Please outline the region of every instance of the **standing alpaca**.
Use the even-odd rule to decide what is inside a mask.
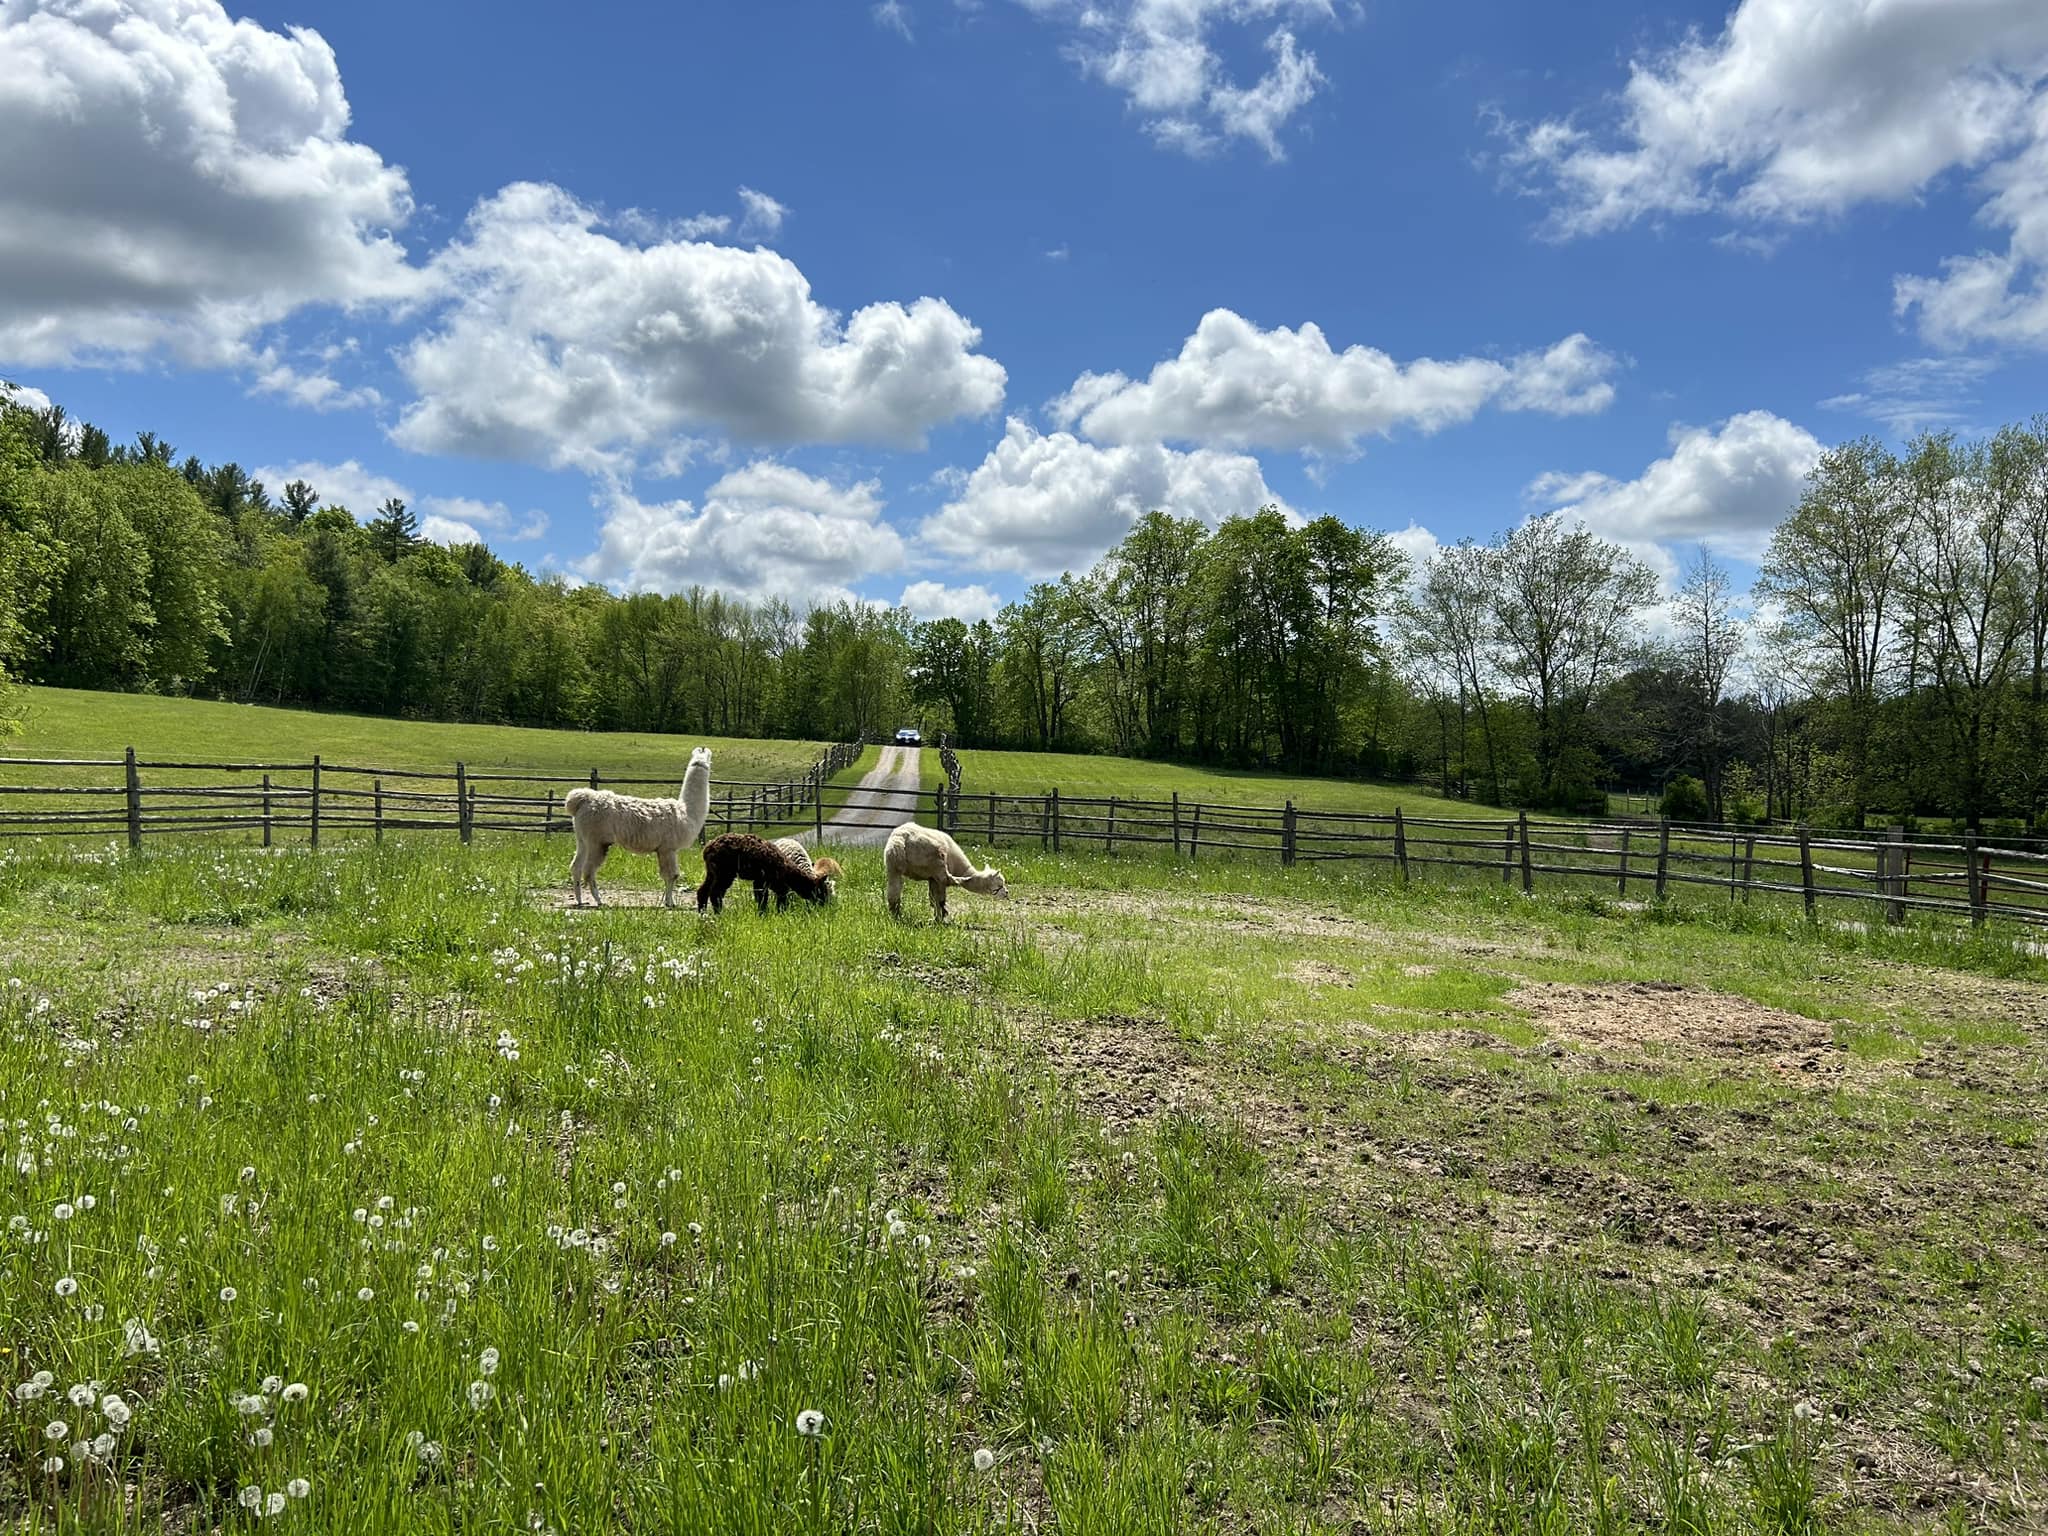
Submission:
[[[992,866],[978,871],[955,840],[944,832],[905,822],[889,834],[884,857],[887,876],[887,904],[892,915],[901,917],[901,893],[906,878],[927,881],[936,922],[946,920],[946,897],[949,887],[959,886],[980,894],[1008,900],[1005,878]]]
[[[650,799],[587,788],[574,790],[565,797],[564,807],[574,826],[578,846],[572,864],[572,891],[576,906],[583,906],[583,886],[587,883],[592,899],[602,907],[595,876],[613,845],[631,852],[655,854],[665,884],[664,905],[674,907],[673,892],[680,879],[678,852],[696,841],[709,814],[711,753],[707,747],[694,749],[677,799]]]
[[[751,880],[759,909],[766,913],[769,891],[774,891],[779,909],[786,909],[791,892],[822,905],[831,895],[831,880],[824,874],[799,867],[774,845],[751,833],[727,833],[714,838],[704,847],[705,878],[697,893],[697,907],[701,913],[708,904],[714,913],[721,912],[725,894],[739,877]]]

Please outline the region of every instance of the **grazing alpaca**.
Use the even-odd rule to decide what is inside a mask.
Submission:
[[[578,846],[572,864],[572,890],[576,906],[583,906],[583,886],[587,883],[592,899],[602,907],[595,876],[612,846],[655,855],[665,883],[664,904],[672,908],[674,891],[680,877],[677,853],[695,842],[709,814],[711,754],[707,747],[694,749],[677,800],[648,799],[588,788],[570,791],[563,805],[574,826]]]
[[[799,868],[829,880],[836,880],[842,875],[842,869],[838,862],[830,857],[820,857],[814,862],[808,848],[797,838],[789,837],[775,840],[773,846]]]
[[[977,893],[1008,900],[1005,878],[992,866],[978,871],[954,839],[946,833],[906,822],[890,833],[884,855],[887,878],[887,904],[892,915],[901,917],[901,892],[906,879],[927,881],[936,922],[946,920],[946,897],[949,887],[960,886]]]
[[[779,908],[786,909],[791,892],[822,905],[831,895],[831,881],[825,876],[799,867],[774,845],[751,833],[727,833],[714,838],[704,846],[705,879],[697,892],[697,909],[702,912],[708,904],[714,913],[721,912],[725,895],[738,878],[751,880],[759,909],[766,913],[769,891],[774,891]]]

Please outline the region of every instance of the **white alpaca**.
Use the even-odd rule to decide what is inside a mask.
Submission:
[[[587,883],[592,899],[602,907],[595,876],[613,845],[635,853],[654,853],[665,883],[664,904],[671,907],[680,875],[678,852],[696,841],[709,814],[711,755],[709,748],[694,748],[677,800],[644,798],[587,788],[570,791],[563,803],[575,829],[577,846],[572,868],[572,891],[576,906],[583,906],[583,886]]]
[[[959,886],[979,894],[1009,899],[1003,875],[992,866],[978,871],[956,841],[944,832],[905,822],[892,831],[886,842],[884,860],[887,879],[887,904],[892,915],[901,916],[901,893],[906,879],[927,881],[936,922],[946,919],[946,898],[949,888]]]

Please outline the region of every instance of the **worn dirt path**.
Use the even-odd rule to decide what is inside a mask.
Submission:
[[[885,842],[890,831],[902,823],[916,819],[918,808],[915,794],[920,786],[920,748],[883,746],[877,764],[847,796],[845,804],[824,824],[824,842],[856,846],[879,846]]]

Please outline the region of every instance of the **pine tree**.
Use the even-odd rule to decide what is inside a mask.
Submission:
[[[383,503],[368,529],[370,547],[387,562],[395,564],[419,543],[416,516],[408,510],[402,498],[390,497]]]

